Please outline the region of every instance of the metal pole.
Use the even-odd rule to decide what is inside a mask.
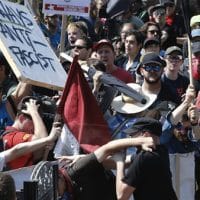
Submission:
[[[24,187],[23,185],[24,189],[24,200],[38,200],[38,182],[36,181],[24,181]]]

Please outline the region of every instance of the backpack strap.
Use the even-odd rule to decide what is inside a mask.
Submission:
[[[12,110],[16,117],[17,113],[17,109],[12,97],[13,96],[8,96],[7,99],[10,104],[12,108]]]

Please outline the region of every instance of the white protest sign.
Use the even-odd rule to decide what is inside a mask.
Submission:
[[[19,80],[43,87],[51,88],[56,90],[63,89],[66,81],[67,75],[59,61],[57,57],[49,45],[42,32],[30,13],[26,7],[18,4],[0,0],[0,48],[6,58],[11,66],[15,74]]]
[[[91,0],[43,0],[43,12],[46,14],[55,14],[66,15],[81,16],[85,16],[83,17],[89,16],[89,8]]]

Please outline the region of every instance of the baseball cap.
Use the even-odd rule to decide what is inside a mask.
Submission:
[[[152,15],[154,11],[162,9],[165,10],[165,6],[162,4],[157,4],[155,5],[150,7],[149,10],[148,10],[150,15]]]
[[[178,55],[183,55],[182,51],[179,47],[175,46],[170,46],[172,47],[168,47],[165,52],[165,56],[172,54],[173,52],[177,52],[180,54]]]
[[[125,132],[125,133],[133,135],[141,131],[147,131],[154,135],[159,136],[162,134],[162,125],[158,120],[148,117],[144,117],[140,118],[136,119],[136,120],[131,127],[124,130],[123,132]]]
[[[192,53],[195,53],[193,54],[198,53],[200,52],[200,42],[194,42],[192,45]]]
[[[142,56],[140,60],[141,64],[143,65],[150,64],[154,64],[154,63],[159,65],[163,67],[167,66],[166,65],[166,63],[164,59],[156,53],[152,52],[148,53],[147,53]]]
[[[101,47],[103,46],[107,46],[111,48],[114,53],[114,48],[112,44],[109,40],[105,39],[103,39],[101,40],[94,45],[93,50],[96,51]]]
[[[155,44],[160,45],[160,41],[158,39],[154,38],[148,38],[144,41],[143,46],[145,48],[147,48],[148,45]]]
[[[196,23],[200,23],[200,15],[196,15],[192,17],[190,21],[190,26],[193,27]]]

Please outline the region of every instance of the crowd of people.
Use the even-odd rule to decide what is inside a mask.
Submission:
[[[89,17],[70,16],[67,23],[64,53],[71,59],[65,60],[59,57],[62,22],[62,16],[53,14],[34,16],[37,23],[54,52],[58,56],[64,69],[69,72],[72,58],[76,56],[81,66],[87,65],[96,69],[96,74],[92,77],[84,73],[91,89],[96,99],[109,128],[112,140],[98,148],[93,152],[86,155],[74,135],[68,132],[62,122],[55,120],[57,107],[62,91],[56,91],[22,82],[16,79],[12,68],[1,51],[0,56],[0,172],[0,195],[0,199],[15,200],[15,184],[7,171],[37,164],[41,160],[53,161],[57,159],[59,164],[58,195],[61,200],[70,200],[74,199],[83,200],[106,200],[125,199],[145,200],[149,199],[176,200],[179,196],[172,182],[173,176],[170,170],[169,154],[185,154],[193,152],[195,165],[190,171],[195,174],[194,184],[195,193],[193,199],[200,199],[200,79],[200,15],[197,2],[196,7],[191,13],[189,34],[184,22],[183,13],[179,4],[179,0],[146,1],[140,0],[130,0],[127,6],[123,6],[123,1],[115,1],[124,9],[113,17],[107,12],[110,0],[92,0],[89,11]],[[114,85],[110,86],[102,81],[103,74],[108,74],[129,86],[145,98],[145,102],[141,102],[118,91]],[[64,145],[66,151],[58,152],[61,148],[55,147],[57,139],[63,134],[68,134],[67,140]],[[95,112],[87,108],[87,112],[95,116]],[[188,43],[188,34],[192,35]]]

